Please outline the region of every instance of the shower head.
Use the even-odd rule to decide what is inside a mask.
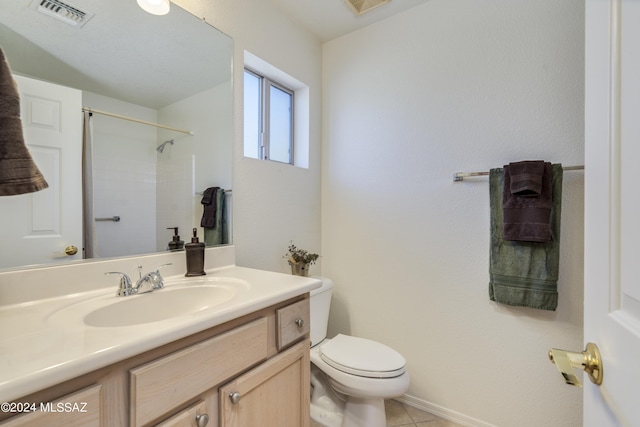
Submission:
[[[160,153],[163,153],[164,150],[166,145],[169,144],[173,145],[174,144],[174,140],[172,139],[164,142],[155,149]]]

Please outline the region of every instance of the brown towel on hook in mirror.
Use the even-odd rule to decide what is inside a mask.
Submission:
[[[552,203],[552,167],[550,162],[543,162],[544,171],[543,171],[539,195],[534,197],[528,195],[523,197],[512,193],[511,179],[513,171],[513,163],[504,166],[503,209],[504,220],[503,227],[503,239],[514,241],[549,242],[551,238],[551,228],[550,223]]]
[[[206,228],[211,228],[215,226],[216,222],[216,216],[218,208],[217,205],[217,193],[220,189],[220,187],[208,187],[203,193],[203,198],[201,199],[201,203],[203,206],[203,214],[201,220],[201,227]]]
[[[8,196],[39,191],[49,186],[33,160],[29,151],[25,144],[20,116],[20,101],[17,88],[4,53],[0,47],[0,196]]]

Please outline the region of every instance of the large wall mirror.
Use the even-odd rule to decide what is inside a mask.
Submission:
[[[176,227],[181,240],[189,243],[193,228],[197,228],[200,239],[210,245],[231,243],[233,124],[232,99],[232,39],[173,3],[167,16],[150,15],[139,8],[135,0],[13,0],[0,5],[0,43],[15,77],[21,97],[21,113],[26,143],[49,184],[49,189],[27,195],[0,197],[0,233],[4,238],[0,269],[71,262],[87,258],[131,256],[168,250]],[[93,221],[83,227],[83,212],[92,213]],[[90,154],[83,174],[83,158]],[[204,215],[208,226],[200,227]]]

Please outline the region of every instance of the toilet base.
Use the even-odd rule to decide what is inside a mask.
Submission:
[[[311,404],[311,419],[315,422],[323,427],[386,427],[386,418],[384,406],[384,402],[382,399],[370,400],[353,398],[349,398],[346,403],[343,411],[339,411],[326,396]]]
[[[342,423],[342,427],[386,427],[386,419],[384,403],[384,399],[361,399],[353,397],[349,397],[345,405],[344,418]]]
[[[310,414],[312,420],[323,427],[342,427],[343,414],[344,410],[344,402],[331,388],[326,380],[326,375],[314,365],[311,363],[311,399]]]
[[[342,395],[336,392],[330,385],[325,374],[312,364],[311,369],[311,377],[312,389],[310,415],[312,420],[324,427],[386,427],[386,418],[383,398],[368,399]]]
[[[336,410],[335,406],[330,402],[328,398],[324,397],[316,401],[311,403],[310,414],[313,421],[317,424],[323,427],[342,427],[343,417],[342,410]]]

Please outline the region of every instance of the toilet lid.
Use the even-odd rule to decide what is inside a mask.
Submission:
[[[403,356],[386,345],[367,339],[339,334],[320,347],[320,357],[328,364],[338,370],[355,375],[373,378],[388,378],[400,376],[405,372],[405,365],[406,361]]]

